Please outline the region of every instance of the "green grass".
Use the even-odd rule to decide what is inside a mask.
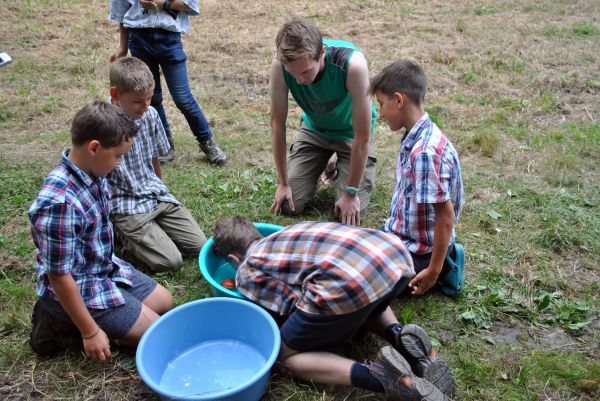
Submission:
[[[422,298],[397,300],[391,305],[400,321],[422,324],[454,371],[460,400],[596,400],[600,395],[599,333],[600,287],[600,122],[599,78],[600,46],[593,5],[567,1],[527,1],[511,6],[495,1],[435,3],[414,0],[401,4],[386,0],[283,2],[203,2],[201,16],[192,18],[192,29],[184,40],[192,89],[211,124],[218,142],[232,158],[224,168],[208,166],[185,122],[165,91],[166,108],[177,143],[177,161],[163,168],[164,180],[174,194],[188,207],[207,236],[217,219],[241,212],[254,220],[286,225],[302,220],[331,220],[333,188],[321,188],[305,215],[297,219],[269,213],[277,181],[271,155],[268,81],[277,25],[290,13],[312,17],[330,37],[354,41],[367,54],[371,76],[398,57],[412,57],[424,67],[430,83],[424,107],[447,134],[460,154],[466,200],[457,230],[457,239],[466,246],[467,268],[465,294],[454,301],[436,293]],[[27,345],[31,307],[35,300],[35,250],[29,234],[27,211],[42,182],[69,141],[69,124],[75,112],[86,102],[107,97],[107,59],[117,45],[117,27],[106,22],[109,1],[78,1],[70,8],[55,0],[8,1],[3,9],[10,23],[0,25],[0,48],[13,55],[13,63],[0,69],[0,318],[0,398],[9,400],[40,399],[144,400],[157,398],[138,376],[132,352],[115,351],[113,362],[104,366],[87,361],[74,352],[47,359],[35,357]],[[376,185],[364,226],[378,228],[388,215],[401,132],[391,133],[383,122],[374,128],[378,159]],[[265,400],[378,400],[383,398],[345,386],[326,386],[298,381],[275,369]],[[200,276],[196,259],[188,258],[178,273],[154,275],[173,294],[177,305],[212,295],[209,286]],[[343,354],[361,361],[372,359],[383,342],[372,336],[344,348]],[[297,127],[298,109],[289,99],[288,146]]]

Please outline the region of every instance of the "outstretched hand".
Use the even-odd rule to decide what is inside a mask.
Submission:
[[[87,339],[83,339],[84,350],[87,358],[92,359],[96,359],[102,362],[108,362],[111,358],[111,353],[110,349],[109,340],[105,332],[100,328],[99,329],[98,333],[91,337]]]
[[[118,59],[123,57],[127,55],[127,49],[124,49],[120,47],[110,56],[109,61],[111,63],[112,63]]]
[[[270,210],[275,214],[279,214],[284,203],[287,200],[289,207],[292,212],[295,212],[295,207],[292,196],[292,191],[290,186],[278,185],[276,192],[275,197]]]
[[[413,277],[409,283],[409,285],[412,289],[411,295],[422,295],[429,291],[437,283],[437,279],[439,274],[435,272],[430,268],[427,268],[418,273],[415,277]]]
[[[354,195],[354,196],[344,193],[338,200],[335,204],[334,214],[340,219],[341,223],[349,225],[356,226],[360,225],[360,201],[358,196]]]

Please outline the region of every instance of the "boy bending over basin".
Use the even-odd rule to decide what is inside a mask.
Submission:
[[[446,400],[454,395],[454,384],[451,370],[431,346],[431,341],[422,328],[413,324],[401,326],[388,305],[405,288],[414,271],[410,255],[398,237],[376,230],[353,227],[336,223],[305,222],[291,225],[263,239],[250,220],[240,215],[219,220],[214,229],[214,251],[219,256],[227,257],[237,269],[236,284],[240,293],[271,312],[279,322],[282,342],[279,360],[296,378],[320,383],[349,385],[377,392],[385,392],[387,400]],[[361,363],[336,354],[360,330],[370,330],[392,344],[382,348],[373,362]]]

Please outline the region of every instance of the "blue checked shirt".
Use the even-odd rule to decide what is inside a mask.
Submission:
[[[37,198],[33,203],[28,212],[32,237],[37,249],[37,292],[40,297],[58,300],[48,279],[47,273],[59,275],[71,274],[80,290],[81,295],[87,307],[93,309],[105,309],[124,304],[125,300],[115,282],[131,286],[132,269],[130,265],[113,254],[113,228],[109,219],[111,194],[106,179],[102,178],[93,179],[67,159],[68,151],[64,151],[60,164],[51,172],[44,182]]]
[[[112,212],[116,214],[131,215],[151,212],[155,210],[159,201],[180,204],[174,196],[170,194],[168,189],[161,179],[156,175],[151,159],[164,155],[169,151],[170,147],[160,119],[156,110],[151,105],[148,110],[142,117],[136,121],[140,128],[129,151],[125,154],[121,163],[107,176],[112,190]]]
[[[125,28],[158,28],[183,34],[189,32],[189,15],[199,15],[199,4],[198,0],[183,0],[191,11],[187,12],[179,12],[175,18],[163,11],[147,11],[141,7],[139,0],[110,0],[109,20],[122,23]]]
[[[432,251],[436,216],[433,204],[445,202],[450,199],[454,209],[456,225],[463,202],[463,188],[460,165],[457,153],[450,141],[432,121],[426,112],[401,141],[400,150],[397,161],[396,178],[396,187],[393,195],[390,214],[384,225],[384,231],[394,233],[402,239],[409,250],[416,254],[426,254]],[[454,243],[455,233],[453,228],[450,244]]]
[[[384,297],[402,277],[412,277],[414,273],[411,257],[398,237],[376,230],[348,226],[336,223],[306,222],[289,226],[251,245],[236,274],[236,284],[239,291],[245,296],[265,308],[281,315],[288,315],[296,309],[315,315],[340,315],[354,312]]]

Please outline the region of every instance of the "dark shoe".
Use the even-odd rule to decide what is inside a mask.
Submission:
[[[175,157],[175,152],[173,148],[171,148],[166,155],[163,156],[159,156],[160,165],[161,164],[165,164],[169,163],[173,161]]]
[[[34,306],[32,316],[32,329],[29,342],[33,351],[42,356],[51,356],[64,349],[69,348],[84,348],[76,326],[70,322],[65,322],[50,315],[41,304],[39,299]]]
[[[396,339],[394,348],[400,352],[409,362],[414,373],[419,377],[425,379],[436,387],[446,396],[450,398],[454,398],[455,388],[453,375],[451,370],[443,359],[437,353],[433,347],[429,337],[425,331],[419,326],[414,324],[409,324],[404,326],[399,333],[395,333]]]
[[[414,375],[409,364],[400,353],[390,346],[386,346],[381,349],[376,358],[369,366],[370,373],[379,380],[384,388],[387,401],[448,401],[444,394],[431,383]]]
[[[222,150],[220,148],[212,138],[211,139],[199,141],[200,148],[206,155],[210,163],[218,165],[224,165],[228,159],[226,153]]]
[[[446,258],[446,262],[450,265],[450,269],[446,275],[442,279],[440,283],[440,290],[446,295],[450,297],[457,297],[462,293],[464,286],[464,249],[462,245],[455,243],[454,246],[454,260],[448,256]]]
[[[166,155],[162,156],[159,156],[159,160],[161,164],[165,164],[169,163],[173,161],[175,157],[175,149],[173,139],[169,136],[168,141],[170,148]]]

